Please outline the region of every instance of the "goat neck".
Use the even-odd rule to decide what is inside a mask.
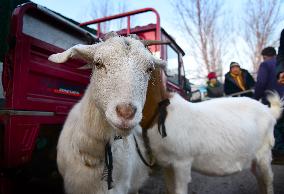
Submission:
[[[81,102],[82,104],[82,111],[81,109],[83,119],[83,123],[82,124],[86,126],[81,129],[85,129],[84,133],[89,136],[88,137],[92,139],[92,141],[96,141],[96,144],[103,144],[100,146],[105,146],[107,142],[109,142],[111,138],[112,136],[113,138],[113,130],[111,126],[109,125],[104,116],[96,105],[95,101],[92,98],[91,94],[90,86],[89,86]]]

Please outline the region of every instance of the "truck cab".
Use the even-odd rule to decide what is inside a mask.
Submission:
[[[185,54],[181,48],[176,42],[160,25],[160,17],[158,13],[155,9],[151,8],[145,8],[136,10],[115,15],[102,18],[96,19],[81,23],[80,26],[87,26],[97,24],[97,37],[101,37],[104,33],[101,33],[101,26],[106,22],[113,20],[127,18],[127,27],[116,32],[124,36],[131,34],[137,34],[141,39],[148,40],[160,40],[167,41],[170,43],[166,45],[157,45],[149,47],[150,51],[157,57],[166,60],[168,63],[166,70],[167,80],[167,87],[169,91],[177,92],[185,98],[189,99],[191,93],[190,88],[189,82],[185,76],[185,72],[182,58]],[[149,24],[144,26],[138,26],[131,29],[131,18],[136,15],[140,15],[147,12],[151,12],[155,15],[156,19],[156,23]]]

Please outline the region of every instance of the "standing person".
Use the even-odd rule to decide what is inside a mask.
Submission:
[[[284,160],[284,151],[283,153],[284,147],[284,115],[283,113],[281,117],[278,121],[275,127],[274,133],[275,139],[275,145],[273,149],[273,160],[274,162],[278,160],[280,157],[280,163],[282,160],[282,164]],[[276,69],[276,75],[278,80],[276,81],[282,85],[284,85],[284,28],[281,33],[280,39],[280,43],[278,51]]]
[[[257,81],[255,87],[255,94],[254,96],[256,100],[262,100],[263,104],[268,104],[265,91],[267,90],[276,91],[282,99],[283,96],[284,98],[284,85],[280,83],[277,81],[276,60],[276,50],[272,47],[268,47],[263,49],[261,53],[264,61],[260,64],[257,77]],[[273,160],[275,163],[279,162],[283,163],[284,159],[284,116],[282,113],[282,115],[275,126],[274,130],[275,144],[272,151],[273,155]]]
[[[255,82],[253,78],[249,72],[247,70],[240,68],[240,65],[236,62],[231,62],[230,65],[230,70],[225,76],[224,90],[226,95],[228,95],[244,91],[251,89],[254,87]],[[253,96],[253,92],[249,92],[241,95],[242,96],[254,97]]]
[[[215,72],[210,72],[207,77],[208,79],[207,85],[206,90],[207,88],[207,93],[208,97],[212,98],[221,97],[223,96],[223,90],[224,92],[223,84],[217,80],[217,77]]]
[[[280,40],[280,45],[278,51],[277,60],[277,64],[276,73],[278,81],[280,84],[284,84],[284,28],[281,33]]]
[[[260,65],[258,70],[257,79],[255,86],[255,90],[254,97],[257,100],[262,100],[263,104],[268,104],[265,91],[269,90],[272,91],[277,91],[281,98],[282,97],[284,96],[284,85],[282,85],[277,82],[276,73],[276,50],[272,47],[267,47],[262,50],[261,54],[263,57],[263,61]]]

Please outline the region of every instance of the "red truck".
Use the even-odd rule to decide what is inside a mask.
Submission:
[[[47,60],[48,56],[54,53],[60,52],[76,44],[91,44],[97,42],[101,35],[100,24],[111,19],[127,17],[127,29],[123,29],[117,32],[122,35],[134,33],[144,39],[161,40],[169,40],[171,45],[151,46],[150,50],[166,60],[170,61],[169,66],[167,86],[169,90],[177,91],[186,98],[189,93],[185,88],[186,82],[182,60],[184,53],[174,40],[160,25],[160,20],[158,12],[151,8],[147,8],[94,20],[78,25],[62,16],[34,3],[27,3],[15,8],[11,20],[11,28],[9,36],[9,49],[5,56],[3,64],[2,79],[3,93],[2,98],[0,94],[0,193],[61,193],[56,189],[60,188],[61,180],[56,168],[56,151],[57,139],[65,119],[70,109],[82,96],[89,81],[90,70],[77,69],[82,65],[80,61],[75,60],[62,64],[53,64]],[[130,19],[132,15],[140,14],[151,11],[156,15],[156,24],[130,28]],[[98,26],[97,31],[83,26],[91,24],[95,22]]]

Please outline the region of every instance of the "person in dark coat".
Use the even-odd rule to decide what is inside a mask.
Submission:
[[[223,84],[217,80],[217,77],[215,72],[210,72],[207,77],[208,78],[207,87],[206,86],[207,92],[207,96],[211,98],[222,97],[224,95],[224,91]]]
[[[277,79],[277,71],[280,69],[277,69],[276,64],[277,63],[276,58],[276,50],[272,47],[268,47],[263,49],[261,54],[262,54],[264,61],[260,64],[257,77],[257,81],[255,87],[255,92],[254,96],[256,100],[260,100],[261,99],[264,104],[268,104],[268,101],[266,99],[266,95],[265,91],[269,90],[272,91],[276,91],[282,99],[283,96],[284,98],[284,84],[279,83]],[[284,116],[282,113],[282,116],[278,120],[274,128],[274,132],[275,142],[274,146],[272,150],[274,163],[275,163],[275,161],[279,162],[280,160],[283,164],[284,158]],[[280,48],[279,51],[281,51]]]
[[[260,65],[258,71],[257,77],[257,81],[255,85],[255,89],[254,98],[257,100],[263,100],[261,101],[265,104],[269,104],[266,98],[266,91],[270,90],[271,91],[277,91],[281,98],[282,97],[284,96],[284,86],[277,82],[276,73],[276,50],[272,47],[267,47],[262,50],[261,54],[263,57],[263,61]]]
[[[281,33],[280,40],[280,45],[278,50],[277,61],[276,70],[276,74],[278,81],[280,84],[284,84],[284,28]]]
[[[231,62],[230,66],[230,70],[225,76],[224,91],[226,95],[228,95],[244,91],[249,90],[254,88],[255,82],[253,78],[249,72],[247,70],[240,68],[240,65],[236,62]],[[242,96],[254,97],[253,96],[253,92],[249,92],[241,95]]]

